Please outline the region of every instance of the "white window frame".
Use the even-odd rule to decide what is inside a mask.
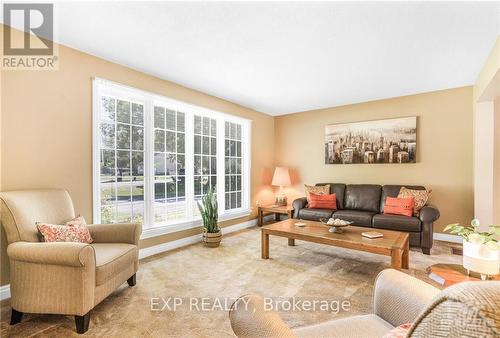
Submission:
[[[201,218],[193,216],[194,204],[193,167],[194,151],[193,134],[194,114],[217,119],[217,192],[219,207],[219,220],[223,221],[248,216],[251,212],[250,198],[251,152],[251,135],[252,121],[247,119],[180,101],[100,78],[93,78],[92,100],[92,142],[93,182],[93,222],[98,225],[101,220],[100,175],[100,112],[101,106],[100,97],[104,95],[110,95],[127,98],[144,102],[144,219],[143,232],[141,238],[148,238],[201,226]],[[154,224],[154,133],[153,108],[157,102],[171,109],[185,112],[185,162],[186,220],[181,220],[165,225],[159,226]],[[225,121],[242,124],[242,208],[225,210],[224,125]]]

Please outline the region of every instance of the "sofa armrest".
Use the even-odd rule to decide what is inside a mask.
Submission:
[[[419,217],[422,222],[427,223],[433,222],[440,218],[440,214],[439,210],[435,207],[431,205],[427,205],[420,209],[420,212]]]
[[[15,261],[39,264],[80,267],[95,265],[95,257],[94,248],[86,243],[66,242],[14,242],[7,247],[8,258]]]
[[[302,197],[294,200],[292,205],[294,209],[294,213],[293,218],[296,218],[297,220],[299,213],[299,211],[307,206],[307,199],[306,197]]]
[[[416,278],[399,271],[392,269],[385,269],[377,277],[375,284],[373,304],[374,313],[394,326],[398,326],[405,323],[414,322],[417,317],[422,310],[431,303],[431,301],[441,290]]]
[[[139,241],[142,230],[142,226],[139,224],[121,224],[118,223],[114,224],[98,224],[88,225],[88,228],[93,239],[95,243],[124,243],[133,244],[139,246]]]
[[[244,295],[236,300],[231,307],[229,314],[231,326],[236,336],[240,338],[261,337],[295,337],[290,329],[276,312],[266,310],[263,298],[256,295]]]

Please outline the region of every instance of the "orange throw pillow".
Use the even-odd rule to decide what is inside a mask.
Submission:
[[[312,193],[309,194],[310,200],[308,207],[308,208],[312,208],[329,209],[335,210],[337,209],[336,202],[336,194],[328,194],[320,195]]]
[[[385,202],[384,209],[384,214],[390,214],[407,216],[411,217],[413,215],[413,211],[415,204],[415,200],[413,197],[409,198],[399,198],[387,197]]]

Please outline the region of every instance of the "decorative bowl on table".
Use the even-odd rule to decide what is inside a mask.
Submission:
[[[342,233],[344,232],[342,228],[346,227],[353,223],[353,222],[346,221],[344,220],[331,218],[327,219],[325,218],[321,218],[320,221],[321,223],[331,227],[328,232],[337,233]]]

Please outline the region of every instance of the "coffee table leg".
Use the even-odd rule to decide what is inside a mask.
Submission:
[[[403,257],[403,250],[396,249],[392,249],[391,252],[391,267],[394,268],[399,269],[403,267],[402,265]]]
[[[262,259],[268,259],[269,257],[269,235],[263,231],[261,231],[261,251]]]
[[[295,239],[291,238],[288,238],[288,245],[291,246],[295,246]]]
[[[258,212],[258,225],[259,227],[263,225],[263,213],[261,209],[259,207]]]
[[[405,269],[409,269],[409,240],[407,240],[405,246],[405,247],[402,254],[402,268]]]

